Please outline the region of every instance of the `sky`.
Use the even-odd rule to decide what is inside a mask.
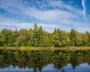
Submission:
[[[42,26],[43,30],[50,32],[53,32],[55,28],[60,28],[60,30],[63,30],[67,32],[71,32],[70,31],[72,27],[73,29],[79,31],[77,32],[86,33],[84,32],[89,31],[90,33],[90,0],[0,0],[0,31],[5,28],[13,30],[17,29],[18,30],[22,29],[23,28],[29,29],[34,28],[34,24],[37,23],[38,27],[41,26]]]

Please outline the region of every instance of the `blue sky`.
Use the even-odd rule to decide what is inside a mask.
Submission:
[[[30,29],[28,28],[32,28],[33,30],[33,26],[36,22],[38,26],[42,26],[44,30],[48,31],[49,32],[53,32],[55,28],[60,28],[62,30],[66,30],[64,31],[70,32],[71,28],[72,28],[80,32],[81,32],[85,33],[83,32],[89,31],[90,33],[90,23],[89,25],[90,21],[90,0],[0,0],[0,30],[4,29],[5,28],[15,30],[15,29],[19,30],[23,28]]]

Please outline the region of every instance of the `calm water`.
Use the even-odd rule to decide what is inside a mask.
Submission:
[[[81,50],[76,51],[62,50],[58,50],[60,51],[56,50],[57,51],[53,50],[52,51],[50,50],[41,50],[37,51],[23,50],[0,50],[0,72],[13,72],[11,71],[16,72],[90,72],[90,50],[83,50],[79,51]]]

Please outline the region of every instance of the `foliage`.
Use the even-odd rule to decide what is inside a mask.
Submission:
[[[52,32],[54,33],[49,33],[43,30],[42,26],[38,27],[36,23],[35,22],[34,29],[28,29],[30,30],[24,29],[20,29],[18,32],[17,30],[13,31],[9,29],[2,29],[2,31],[0,33],[0,47],[68,47],[73,46],[77,47],[84,46],[90,46],[90,33],[88,31],[85,33],[80,33],[77,31],[73,29],[71,29],[70,33],[66,32],[67,31],[63,31],[59,29],[54,28],[56,29]]]

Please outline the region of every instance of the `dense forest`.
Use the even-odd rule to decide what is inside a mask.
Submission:
[[[41,26],[39,27],[38,28],[36,23],[35,22],[34,29],[28,29],[30,30],[24,29],[20,29],[19,31],[15,30],[13,31],[10,29],[2,29],[2,31],[0,31],[0,47],[75,47],[90,46],[90,33],[88,31],[85,33],[80,33],[77,31],[73,29],[71,29],[70,33],[66,32],[67,31],[63,31],[59,29],[54,28],[56,29],[52,32],[54,33],[50,33],[44,30],[43,30]]]

